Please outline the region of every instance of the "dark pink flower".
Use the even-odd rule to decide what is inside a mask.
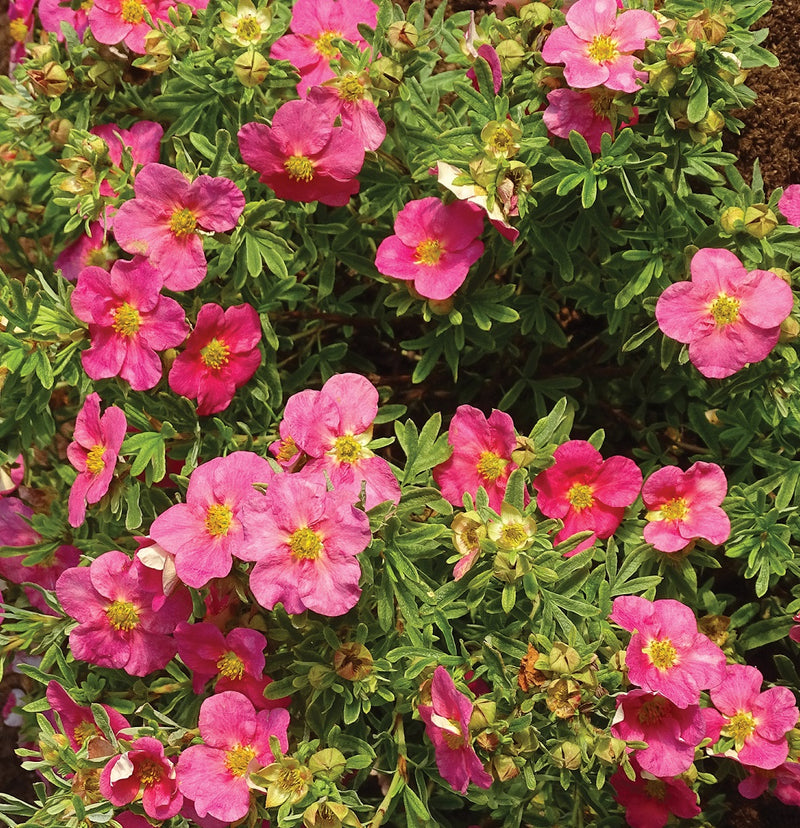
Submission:
[[[490,788],[493,778],[485,770],[470,741],[469,723],[473,710],[473,703],[463,694],[458,691],[452,678],[444,667],[438,666],[434,672],[431,688],[432,705],[419,705],[418,711],[426,726],[426,733],[434,745],[437,766],[442,777],[458,792],[465,794],[471,781],[481,788]]]
[[[615,0],[577,0],[566,13],[566,25],[555,29],[547,39],[542,49],[542,59],[550,64],[565,63],[564,78],[571,87],[586,88],[604,85],[609,88],[626,92],[636,92],[647,78],[646,73],[634,69],[635,61],[632,53],[644,49],[646,40],[659,40],[658,22],[652,14],[643,10],[628,10],[619,14]]]
[[[46,697],[52,711],[58,714],[71,747],[76,751],[86,742],[96,738],[103,738],[102,733],[96,722],[89,706],[79,706],[61,685],[53,679],[47,684]],[[129,722],[116,710],[110,706],[103,704],[101,706],[109,717],[109,722],[112,732],[119,735],[122,730],[130,727]]]
[[[169,374],[169,385],[174,392],[198,401],[197,413],[202,416],[218,413],[228,407],[237,389],[247,383],[260,365],[261,353],[258,348],[262,333],[258,314],[252,306],[244,304],[224,309],[215,303],[207,303],[200,308],[195,327],[188,340],[185,348],[174,361]]]
[[[278,198],[302,202],[318,201],[331,206],[342,206],[348,203],[352,195],[358,192],[360,184],[357,178],[364,161],[364,148],[360,139],[348,129],[333,126],[333,122],[325,112],[309,101],[297,100],[284,103],[274,114],[271,127],[257,123],[247,123],[238,132],[240,152],[246,164],[261,174],[259,180],[273,189]]]
[[[8,6],[8,29],[12,42],[10,46],[9,59],[11,69],[23,61],[25,55],[26,43],[33,39],[33,30],[35,25],[34,10],[37,0],[11,0]]]
[[[533,482],[538,494],[538,507],[545,516],[563,520],[564,526],[553,539],[556,544],[582,531],[591,530],[593,534],[581,542],[568,555],[573,555],[592,546],[596,539],[606,539],[614,533],[624,518],[625,509],[636,500],[642,485],[642,473],[631,459],[620,456],[613,456],[604,461],[599,451],[586,441],[573,440],[559,446],[554,453],[555,465],[537,475]]]
[[[131,155],[134,176],[140,166],[158,162],[160,154],[160,145],[163,134],[163,127],[155,122],[143,120],[135,123],[127,130],[114,123],[92,127],[89,132],[103,139],[108,147],[110,160],[116,168],[121,168],[123,148],[129,148]],[[106,179],[100,183],[100,195],[112,197],[117,195]]]
[[[46,31],[55,33],[59,41],[63,41],[64,37],[60,23],[65,22],[75,29],[79,39],[81,39],[88,25],[88,18],[87,3],[82,3],[77,9],[73,9],[69,0],[39,0],[37,11],[43,27]]]
[[[746,767],[749,776],[739,783],[738,790],[743,797],[750,799],[755,799],[767,791],[773,781],[775,782],[773,793],[779,801],[791,806],[800,807],[800,764],[796,761],[786,761],[774,769],[766,770],[755,767]]]
[[[800,644],[800,612],[793,617],[793,621],[796,622],[790,631],[789,634],[790,639]]]
[[[297,87],[298,94],[303,96],[308,88],[335,76],[329,61],[339,57],[339,52],[332,42],[337,37],[362,46],[366,45],[358,29],[358,24],[362,23],[374,28],[377,20],[377,5],[370,0],[297,0],[292,8],[291,32],[278,39],[271,48],[270,57],[274,60],[286,60],[294,65],[301,77]]]
[[[705,739],[706,727],[699,705],[692,704],[685,708],[680,708],[663,696],[641,690],[633,690],[616,697],[617,710],[611,729],[612,735],[623,740],[648,742],[648,748],[634,752],[641,768],[656,776],[661,777],[677,776],[687,770],[694,760],[695,748]]]
[[[642,491],[643,502],[648,511],[646,518],[648,522],[644,530],[644,539],[663,552],[675,552],[686,547],[694,539],[703,538],[714,544],[722,544],[730,535],[730,520],[720,505],[727,494],[727,481],[723,470],[716,464],[697,461],[685,473],[673,465],[657,470],[645,482]]]
[[[778,208],[790,224],[796,227],[800,226],[800,184],[793,184],[786,187],[778,203]]]
[[[365,84],[359,76],[351,73],[338,77],[322,86],[316,86],[309,89],[307,99],[314,104],[329,122],[333,123],[338,116],[341,120],[341,125],[352,132],[359,140],[365,150],[376,150],[382,143],[386,135],[386,127],[380,116],[376,107],[369,95]]]
[[[160,574],[119,551],[110,551],[96,558],[89,567],[76,567],[63,572],[56,585],[56,594],[65,612],[80,623],[69,634],[70,648],[75,658],[103,667],[125,670],[129,675],[142,676],[164,667],[176,653],[176,646],[171,634],[178,622],[187,618],[191,614],[192,602],[187,590],[176,590],[153,611],[154,598],[163,594]]]
[[[64,278],[70,281],[74,281],[82,270],[88,267],[98,267],[105,270],[113,263],[116,257],[111,251],[109,239],[102,221],[95,221],[90,226],[89,234],[85,233],[64,248],[55,260],[54,265],[55,270],[60,269]]]
[[[792,311],[793,295],[790,286],[772,271],[756,270],[749,272],[732,252],[722,249],[703,248],[691,260],[691,280],[670,285],[660,296],[656,306],[655,315],[660,328],[666,336],[689,345],[689,358],[704,377],[727,378],[748,363],[763,361],[778,342],[781,324]]]
[[[488,65],[492,75],[493,86],[495,94],[498,94],[501,88],[503,79],[501,66],[499,57],[494,47],[485,43],[477,48],[476,57],[484,60]],[[465,74],[471,81],[474,88],[479,91],[479,86],[476,73],[474,68],[470,68]]]
[[[505,411],[493,410],[488,420],[480,410],[468,405],[462,405],[457,408],[448,431],[448,443],[453,447],[453,453],[446,461],[433,469],[434,480],[441,490],[443,497],[455,506],[463,506],[465,492],[474,497],[481,486],[487,491],[491,508],[500,513],[509,475],[519,466],[510,459],[518,441],[512,419]]]
[[[448,299],[462,285],[471,266],[483,253],[484,245],[478,238],[483,230],[483,212],[468,202],[457,201],[446,205],[434,196],[410,202],[397,214],[394,226],[395,234],[383,240],[378,247],[375,264],[380,273],[397,279],[413,281],[415,290],[425,298],[437,300]]]
[[[82,365],[92,380],[118,376],[128,381],[133,390],[146,390],[155,386],[161,378],[162,364],[157,352],[175,347],[182,343],[189,331],[182,307],[177,301],[161,294],[163,283],[162,275],[141,256],[129,261],[117,260],[108,272],[99,267],[88,267],[80,272],[77,285],[71,296],[72,307],[77,317],[89,325],[91,347],[81,353]]]
[[[147,256],[164,277],[164,286],[170,290],[181,291],[196,287],[206,275],[207,264],[199,231],[224,232],[234,228],[245,206],[244,195],[238,187],[227,178],[202,175],[190,183],[181,172],[171,167],[154,163],[145,165],[137,175],[134,184],[135,198],[122,204],[114,218],[114,235],[120,247],[128,252]]]
[[[715,708],[703,710],[712,745],[722,736],[734,741],[734,755],[742,764],[765,769],[773,769],[785,762],[788,756],[789,747],[786,735],[798,721],[799,712],[793,693],[786,687],[773,687],[761,692],[763,677],[759,670],[754,667],[740,664],[731,664],[726,667],[723,683],[710,691],[711,700]]]
[[[100,793],[114,805],[118,807],[132,803],[140,797],[145,813],[153,819],[166,820],[176,815],[182,807],[184,797],[178,790],[175,765],[165,756],[163,743],[152,737],[142,737],[133,741],[127,751],[111,759],[102,771],[99,781]]]
[[[682,779],[656,778],[642,771],[634,757],[630,762],[637,776],[634,781],[629,780],[622,768],[618,769],[610,780],[616,794],[615,798],[625,809],[625,818],[630,828],[664,828],[672,814],[683,819],[690,819],[699,814],[701,810],[697,803],[697,796]]]
[[[100,417],[100,398],[96,392],[88,395],[77,417],[72,441],[67,448],[67,455],[71,465],[79,471],[71,489],[68,504],[69,524],[74,527],[80,526],[85,520],[86,504],[96,504],[108,490],[127,427],[127,421],[123,411],[115,406],[110,406]]]
[[[270,736],[276,737],[282,753],[288,750],[287,731],[290,715],[283,709],[257,712],[250,701],[239,693],[228,691],[206,699],[200,708],[199,728],[204,744],[191,746],[183,751],[178,760],[178,782],[181,792],[192,801],[200,818],[210,815],[229,824],[242,819],[247,815],[251,803],[249,777],[251,770],[262,768],[275,761],[270,745]]]
[[[225,457],[215,458],[196,468],[191,475],[185,502],[174,505],[157,517],[150,528],[150,536],[173,556],[177,574],[183,583],[196,588],[204,586],[212,578],[225,576],[231,571],[233,554],[241,558],[245,548],[251,545],[253,540],[249,525],[242,515],[244,506],[252,500],[261,496],[253,487],[253,483],[269,483],[276,474],[268,462],[252,452],[235,452]]]
[[[280,474],[273,479],[264,497],[250,502],[245,516],[253,534],[253,542],[239,551],[239,557],[257,562],[250,574],[250,588],[260,605],[270,610],[280,601],[288,614],[298,614],[308,609],[326,616],[342,615],[355,606],[361,593],[359,582],[361,571],[357,557],[371,542],[369,521],[364,512],[353,508],[351,494],[335,489],[328,491],[324,482],[293,474]]]
[[[139,54],[145,54],[144,38],[153,27],[145,20],[145,11],[149,14],[155,24],[168,18],[168,10],[175,5],[173,0],[94,0],[88,15],[88,23],[92,34],[99,43],[113,45],[123,42],[130,50]]]
[[[610,620],[633,633],[626,654],[629,681],[649,691],[660,694],[683,710],[699,701],[700,690],[718,687],[725,677],[726,658],[722,650],[706,636],[698,632],[695,616],[689,608],[676,600],[665,599],[652,602],[636,596],[622,596],[614,600]]]
[[[600,152],[602,135],[606,133],[613,136],[617,119],[614,93],[601,87],[590,90],[582,91],[565,88],[554,89],[547,94],[548,105],[543,114],[544,122],[550,134],[567,139],[573,130],[581,134],[587,142],[590,152]],[[621,123],[621,129],[638,120],[638,110],[633,106],[630,121]]]

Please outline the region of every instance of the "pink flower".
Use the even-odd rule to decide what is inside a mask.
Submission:
[[[12,41],[9,54],[9,65],[11,69],[23,61],[25,57],[26,43],[31,41],[35,24],[34,11],[36,0],[11,0],[8,6],[8,31]]]
[[[591,530],[592,534],[568,554],[573,555],[592,546],[596,539],[608,539],[618,528],[624,517],[625,509],[636,500],[642,485],[642,473],[631,459],[620,456],[613,456],[604,461],[599,451],[586,441],[574,440],[560,445],[554,453],[555,465],[536,476],[533,484],[538,493],[538,507],[545,516],[563,520],[564,526],[555,536],[554,543],[559,543],[579,532]]]
[[[796,761],[787,761],[773,769],[769,770],[753,767],[746,767],[749,776],[739,783],[738,790],[743,797],[750,799],[754,799],[762,795],[769,787],[772,781],[776,782],[773,793],[778,800],[790,806],[800,807],[800,764]]]
[[[554,89],[547,94],[548,105],[543,114],[544,123],[551,134],[568,140],[571,131],[576,131],[584,137],[592,153],[600,152],[602,135],[606,133],[613,136],[617,119],[614,93],[599,87],[593,90],[581,91],[565,88]],[[638,119],[638,110],[634,106],[630,123],[635,123]],[[628,122],[622,122],[621,128],[628,126]]]
[[[135,123],[127,130],[114,123],[97,126],[90,129],[91,133],[103,139],[108,147],[110,160],[117,169],[121,168],[123,148],[130,150],[134,174],[141,165],[158,162],[160,154],[160,145],[163,134],[163,127],[155,122],[143,120]],[[100,195],[112,197],[117,195],[106,179],[100,183]]]
[[[648,522],[644,530],[644,539],[661,552],[675,552],[685,547],[695,538],[703,538],[716,545],[724,542],[730,535],[730,520],[720,505],[727,494],[727,481],[723,470],[716,464],[698,461],[685,472],[673,466],[662,468],[653,473],[644,484],[642,491],[644,504],[648,511],[646,518]]]
[[[363,512],[354,508],[350,494],[336,489],[327,492],[325,483],[298,475],[282,474],[273,479],[264,497],[249,504],[247,516],[255,540],[238,554],[245,560],[253,560],[257,562],[250,574],[250,588],[260,605],[270,610],[280,601],[288,614],[298,614],[308,609],[326,616],[340,616],[357,604],[361,592],[359,581],[361,571],[357,557],[371,542],[370,522]]]
[[[139,54],[145,54],[144,38],[153,27],[145,20],[145,11],[149,14],[155,24],[168,18],[168,10],[175,4],[170,0],[95,0],[88,14],[88,22],[93,36],[99,43],[113,45],[123,42],[130,50]]]
[[[488,420],[480,410],[468,405],[461,405],[457,409],[448,430],[448,443],[453,447],[453,453],[446,461],[433,469],[433,476],[445,499],[455,506],[463,506],[465,492],[474,498],[479,488],[483,487],[488,494],[490,507],[500,514],[509,476],[519,466],[510,459],[518,441],[512,419],[505,411],[493,410]]]
[[[122,204],[114,219],[114,234],[119,245],[128,252],[147,256],[164,277],[164,286],[170,290],[181,291],[196,287],[206,275],[207,264],[199,231],[224,232],[234,228],[245,206],[244,196],[239,188],[227,178],[202,175],[190,183],[177,169],[160,164],[145,164],[134,181],[135,198]]]
[[[382,143],[386,135],[386,127],[379,114],[375,105],[369,96],[365,85],[359,76],[351,73],[337,78],[321,86],[309,88],[307,100],[315,105],[328,122],[332,124],[338,116],[344,128],[349,130],[358,138],[365,150],[376,150]]]
[[[374,506],[387,500],[398,503],[400,498],[400,487],[387,462],[366,448],[372,437],[372,424],[377,414],[379,397],[376,389],[365,377],[350,373],[331,376],[320,391],[308,390],[295,395],[287,401],[281,433],[287,452],[290,439],[295,447],[313,459],[303,469],[304,475],[322,477],[323,473],[328,475],[338,492],[347,492],[353,504],[360,495],[362,483],[366,483],[365,509],[369,510]]]
[[[178,782],[181,792],[192,801],[200,818],[210,815],[227,823],[235,822],[245,817],[250,809],[250,794],[249,775],[252,769],[262,768],[275,760],[270,745],[270,736],[276,736],[282,753],[288,750],[287,730],[289,721],[288,711],[281,709],[256,712],[251,702],[239,693],[228,691],[206,699],[200,708],[199,728],[204,744],[191,746],[183,751],[178,760]]]
[[[374,28],[377,20],[377,5],[369,0],[297,0],[292,8],[291,32],[278,39],[271,48],[270,57],[274,60],[286,60],[293,64],[299,72],[301,79],[297,86],[297,93],[302,97],[309,88],[335,76],[329,61],[339,57],[339,52],[332,42],[337,37],[362,46],[366,45],[358,29],[358,24],[362,23]]]
[[[659,777],[677,776],[687,770],[694,760],[695,748],[705,739],[706,727],[699,705],[693,704],[681,709],[663,696],[641,690],[633,690],[616,697],[617,711],[610,731],[615,737],[629,741],[643,741],[648,743],[648,747],[635,753],[639,765],[648,772]]]
[[[161,378],[162,364],[157,352],[178,346],[185,339],[189,329],[181,306],[176,300],[161,295],[163,280],[161,274],[141,256],[129,261],[117,260],[108,272],[99,267],[88,267],[80,272],[77,285],[71,296],[72,307],[77,317],[89,325],[91,347],[81,353],[82,365],[92,380],[118,376],[128,381],[133,390],[146,390],[155,386]]]
[[[231,569],[233,556],[242,557],[244,550],[252,544],[253,538],[249,524],[241,517],[244,506],[252,500],[261,497],[253,487],[253,483],[268,483],[276,474],[266,460],[251,452],[235,452],[225,457],[215,458],[196,468],[191,475],[185,502],[174,505],[155,519],[150,530],[150,536],[169,553],[173,555],[177,574],[183,583],[196,588],[204,586],[212,578],[227,576]]]
[[[796,624],[792,628],[789,633],[790,639],[800,644],[800,613],[799,613],[792,617]]]
[[[246,164],[261,174],[259,180],[273,189],[278,198],[302,202],[318,201],[331,206],[342,206],[348,203],[352,195],[358,192],[360,184],[356,177],[360,171],[364,160],[364,148],[359,137],[345,127],[335,127],[325,110],[308,101],[285,102],[273,115],[272,126],[256,123],[245,124],[238,133],[240,151]]]
[[[629,680],[647,691],[660,694],[683,710],[699,701],[700,690],[717,687],[724,680],[726,659],[721,649],[698,631],[695,616],[689,608],[676,600],[666,599],[651,602],[637,596],[622,596],[614,600],[610,620],[633,633],[626,654]]]
[[[667,823],[671,814],[688,820],[699,814],[701,810],[697,803],[697,796],[682,779],[655,778],[643,771],[633,757],[631,764],[636,774],[634,782],[628,779],[623,769],[619,768],[609,780],[616,793],[615,799],[625,808],[625,818],[630,828],[663,828]]]
[[[74,281],[82,270],[88,267],[97,267],[105,269],[113,263],[116,257],[111,251],[108,238],[102,221],[95,221],[90,226],[89,234],[85,233],[64,248],[55,260],[54,265],[55,269],[60,269],[64,278],[70,281]]]
[[[65,612],[80,623],[69,634],[70,648],[75,658],[103,667],[125,670],[129,675],[142,676],[166,666],[177,651],[171,634],[178,622],[187,618],[191,612],[192,602],[187,590],[174,591],[154,612],[153,605],[154,599],[163,595],[160,575],[119,551],[110,551],[97,557],[89,567],[76,567],[63,572],[56,585],[56,594]]]
[[[759,670],[754,667],[738,664],[731,664],[726,667],[723,683],[710,691],[711,701],[716,709],[703,710],[712,744],[717,742],[721,736],[733,740],[735,753],[725,753],[732,755],[745,765],[767,769],[776,768],[786,761],[789,749],[786,735],[798,721],[799,712],[793,693],[786,687],[772,687],[761,693],[763,677]]]
[[[142,805],[147,815],[154,819],[166,820],[176,815],[182,807],[184,797],[178,790],[175,767],[165,755],[163,743],[152,737],[142,737],[132,742],[129,750],[111,759],[102,771],[99,781],[100,793],[114,805],[118,807],[132,803],[141,795]]]
[[[66,449],[69,462],[79,471],[70,491],[68,506],[69,522],[72,527],[79,527],[85,520],[86,504],[96,504],[108,490],[127,427],[127,421],[123,411],[115,406],[110,406],[100,417],[100,398],[96,392],[88,395],[77,417],[72,441]]]
[[[702,375],[712,378],[726,378],[750,363],[765,359],[777,342],[780,334],[780,325],[793,309],[793,295],[790,286],[774,273],[761,270],[747,271],[737,257],[728,250],[705,248],[696,253],[691,262],[691,280],[673,284],[664,291],[657,302],[655,314],[659,326],[665,335],[689,345],[689,357]]]
[[[84,6],[89,4],[82,4],[76,9],[72,8],[68,0],[39,0],[37,11],[43,27],[46,31],[55,33],[59,41],[64,42],[64,37],[60,24],[65,22],[75,29],[79,39],[81,39],[88,25],[88,12]]]
[[[14,492],[23,480],[25,472],[25,466],[23,454],[19,454],[16,458],[0,466],[0,499]]]
[[[484,246],[478,239],[483,229],[483,213],[468,202],[456,202],[445,204],[435,197],[408,202],[397,215],[394,226],[395,234],[383,240],[377,250],[375,265],[380,272],[393,278],[413,281],[415,290],[425,298],[439,300],[449,298],[464,282],[470,267],[483,254]]]
[[[800,226],[800,184],[793,184],[786,187],[778,203],[778,208],[790,224],[796,227]]]
[[[476,58],[481,58],[486,61],[491,72],[494,92],[498,94],[502,86],[502,69],[499,57],[495,48],[485,42],[476,51]],[[479,86],[476,73],[474,68],[470,68],[465,74],[471,81],[474,88],[479,92]]]
[[[603,85],[609,88],[626,92],[636,92],[647,78],[646,73],[634,70],[635,60],[632,53],[644,49],[646,40],[659,40],[658,22],[651,13],[641,10],[628,10],[619,14],[615,0],[579,0],[566,12],[566,25],[555,29],[548,38],[542,50],[542,59],[550,64],[565,63],[564,78],[571,87],[588,88]]]
[[[444,667],[438,666],[434,672],[431,688],[432,705],[419,705],[418,711],[426,726],[426,733],[434,745],[437,766],[441,775],[456,791],[465,794],[471,781],[481,788],[490,788],[493,778],[487,773],[470,742],[469,722],[473,711],[473,704],[466,696],[458,691],[452,678]]]
[[[48,683],[46,693],[47,700],[53,712],[58,714],[71,747],[76,751],[86,742],[97,738],[104,740],[102,732],[96,723],[90,707],[78,705],[58,682],[54,680]],[[110,727],[114,734],[119,735],[122,730],[131,727],[125,717],[112,707],[102,704],[101,706],[108,715]]]
[[[174,361],[169,374],[169,385],[174,392],[198,401],[197,414],[203,416],[213,414],[223,410],[229,406],[237,389],[249,381],[261,363],[261,353],[257,347],[262,335],[259,317],[252,305],[244,304],[224,309],[215,303],[207,303],[200,308],[194,330],[189,337],[185,348]]]

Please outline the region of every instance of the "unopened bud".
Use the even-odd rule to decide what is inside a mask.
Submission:
[[[604,736],[597,740],[594,755],[606,763],[613,765],[617,765],[626,752],[626,741],[613,737]]]
[[[710,45],[716,45],[722,41],[726,35],[727,31],[727,25],[723,17],[717,13],[712,14],[707,8],[691,17],[687,22],[687,32],[690,37],[696,40],[704,40]]]
[[[118,76],[117,72],[114,66],[104,61],[99,61],[89,68],[88,76],[97,89],[104,92],[109,91],[115,86]]]
[[[774,212],[765,204],[755,204],[747,208],[745,212],[744,219],[745,229],[747,233],[756,238],[760,239],[765,237],[775,229],[778,225],[778,221]]]
[[[795,340],[800,333],[800,323],[796,318],[789,316],[781,323],[780,328],[779,342],[784,343],[784,344]]]
[[[489,767],[491,773],[496,780],[502,782],[506,782],[518,776],[520,772],[519,768],[515,763],[511,756],[503,755],[499,755],[492,758]]]
[[[481,697],[476,700],[473,707],[473,711],[470,719],[469,726],[471,730],[482,730],[490,726],[494,723],[496,715],[496,703],[488,699]]]
[[[145,54],[148,59],[139,64],[143,68],[147,69],[156,75],[164,73],[169,67],[171,63],[173,55],[172,49],[169,41],[163,33],[154,29],[145,34],[144,43]]]
[[[575,671],[581,662],[581,657],[575,649],[561,642],[556,642],[549,653],[550,669],[553,673],[560,675],[568,675]]]
[[[343,754],[337,748],[328,748],[316,752],[308,760],[308,767],[315,776],[319,776],[329,781],[334,781],[341,777],[345,770],[346,766],[346,760]]]
[[[433,314],[439,316],[447,316],[453,308],[454,304],[454,300],[453,297],[449,297],[441,300],[428,299],[428,306]]]
[[[554,764],[559,768],[564,768],[570,770],[577,770],[581,765],[581,749],[577,744],[570,742],[564,742],[552,750],[550,755]]]
[[[69,139],[69,135],[73,125],[68,119],[62,118],[51,121],[48,126],[49,137],[54,146],[59,147],[64,147]]]
[[[369,70],[369,77],[372,85],[379,89],[386,91],[394,91],[402,81],[403,77],[403,68],[398,62],[384,56],[379,58],[372,63]]]
[[[776,274],[788,284],[791,286],[792,284],[792,278],[790,273],[786,270],[782,268],[777,267],[773,267],[769,270]]]
[[[365,678],[372,672],[373,660],[370,651],[362,644],[355,642],[349,642],[341,645],[334,655],[333,663],[335,671],[340,677],[350,681],[359,681]]]
[[[523,22],[533,27],[537,28],[541,27],[550,22],[552,14],[551,8],[543,2],[533,2],[524,6],[519,9],[519,16]]]
[[[524,60],[526,52],[523,46],[516,40],[508,39],[500,42],[496,47],[496,52],[500,61],[501,69],[504,75],[515,72],[522,64]]]
[[[665,96],[670,92],[677,82],[677,73],[673,67],[661,64],[660,68],[652,70],[649,74],[649,77],[647,85],[652,89],[660,96]]]
[[[43,66],[41,70],[29,70],[28,74],[32,81],[36,89],[40,91],[48,97],[58,97],[64,93],[69,87],[69,79],[65,69],[59,64],[54,61],[50,61]]]
[[[696,42],[690,39],[682,39],[680,40],[675,40],[668,44],[666,51],[666,57],[667,63],[676,68],[683,68],[691,65],[694,61],[696,54]]]
[[[744,230],[744,211],[742,208],[733,206],[726,209],[720,217],[720,223],[722,228],[726,233],[733,234]]]
[[[404,53],[408,52],[414,49],[417,45],[419,37],[416,27],[411,23],[404,21],[396,21],[389,26],[386,36],[389,43],[397,52]]]
[[[234,63],[234,71],[239,81],[246,87],[250,88],[258,86],[264,81],[270,70],[269,62],[259,53],[251,49],[239,56]]]

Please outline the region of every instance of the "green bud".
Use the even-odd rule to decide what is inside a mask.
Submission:
[[[733,234],[744,230],[744,209],[734,206],[724,210],[720,218],[720,223],[722,228],[726,233]]]
[[[340,778],[344,772],[346,767],[346,760],[343,754],[337,748],[328,748],[316,752],[309,759],[307,764],[313,774],[329,781],[334,781]]]
[[[373,660],[370,651],[362,644],[355,642],[343,643],[336,651],[333,658],[334,670],[340,677],[350,681],[359,681],[364,679],[372,672]]]
[[[796,340],[800,334],[800,323],[796,318],[789,316],[781,323],[780,328],[779,342],[784,343],[784,344]]]
[[[539,28],[550,22],[552,14],[551,8],[543,2],[534,2],[521,7],[519,11],[519,16],[523,22],[533,27]]]
[[[506,75],[514,72],[523,64],[526,52],[523,46],[517,40],[508,39],[500,42],[496,48],[496,52],[499,58],[503,74]]]
[[[775,213],[764,203],[752,205],[746,209],[744,216],[745,231],[752,236],[759,239],[764,238],[778,226],[778,220]]]
[[[29,76],[37,90],[41,91],[46,97],[60,97],[69,87],[69,78],[65,69],[59,64],[54,61],[50,61],[43,66],[41,70],[33,70],[29,71]]]
[[[59,147],[64,147],[69,139],[69,135],[73,125],[72,122],[64,118],[59,118],[50,122],[48,126],[49,137],[54,146]]]
[[[687,38],[675,40],[668,44],[666,51],[666,59],[667,63],[674,67],[681,68],[687,67],[693,63],[695,59],[697,47],[695,41]]]
[[[412,51],[417,45],[419,37],[416,27],[412,24],[406,21],[396,21],[389,26],[386,36],[387,40],[394,50],[401,53],[406,53]]]
[[[475,702],[473,706],[473,711],[470,719],[469,726],[471,730],[482,730],[490,726],[494,723],[496,715],[496,703],[480,696]]]
[[[244,53],[238,57],[234,63],[234,71],[239,81],[246,87],[250,88],[258,86],[264,81],[268,74],[270,69],[268,61],[258,52],[252,50]]]
[[[673,67],[661,64],[660,68],[656,69],[650,71],[647,85],[651,88],[656,91],[659,96],[666,96],[670,92],[677,82],[677,73]]]
[[[574,672],[581,662],[581,657],[575,649],[561,642],[555,642],[549,654],[550,670],[554,673],[560,675],[568,675]]]
[[[99,61],[90,67],[88,72],[89,78],[98,90],[105,92],[109,91],[114,88],[118,77],[118,74],[114,66],[104,61]]]
[[[403,68],[398,62],[384,56],[379,58],[372,63],[369,70],[369,75],[372,85],[379,89],[393,92],[402,81],[403,77]]]
[[[609,764],[616,766],[625,754],[626,750],[626,741],[614,737],[604,736],[597,740],[594,753],[600,760]]]
[[[550,755],[553,762],[558,768],[564,768],[570,770],[576,770],[580,768],[582,759],[580,747],[576,744],[571,742],[563,742],[551,751]]]

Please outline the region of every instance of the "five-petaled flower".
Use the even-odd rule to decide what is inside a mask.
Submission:
[[[577,90],[566,88],[558,88],[549,92],[547,96],[548,105],[543,114],[544,123],[550,133],[559,137],[568,139],[571,131],[576,131],[584,137],[591,152],[595,153],[600,151],[603,134],[613,135],[620,115],[626,116],[628,120],[621,124],[621,129],[638,120],[638,109],[623,102],[618,102],[616,93],[603,87],[587,90]]]
[[[689,358],[702,375],[711,378],[726,378],[750,363],[763,361],[778,342],[781,324],[791,312],[793,305],[793,294],[789,285],[774,272],[761,270],[747,271],[739,259],[730,251],[723,249],[703,248],[691,260],[691,280],[670,285],[658,299],[655,315],[662,332],[671,338],[688,345]]]
[[[145,35],[154,28],[145,18],[146,12],[157,26],[159,20],[167,20],[168,12],[173,5],[172,0],[94,0],[88,14],[88,22],[92,35],[101,44],[114,45],[123,42],[130,50],[139,54],[145,54]]]

